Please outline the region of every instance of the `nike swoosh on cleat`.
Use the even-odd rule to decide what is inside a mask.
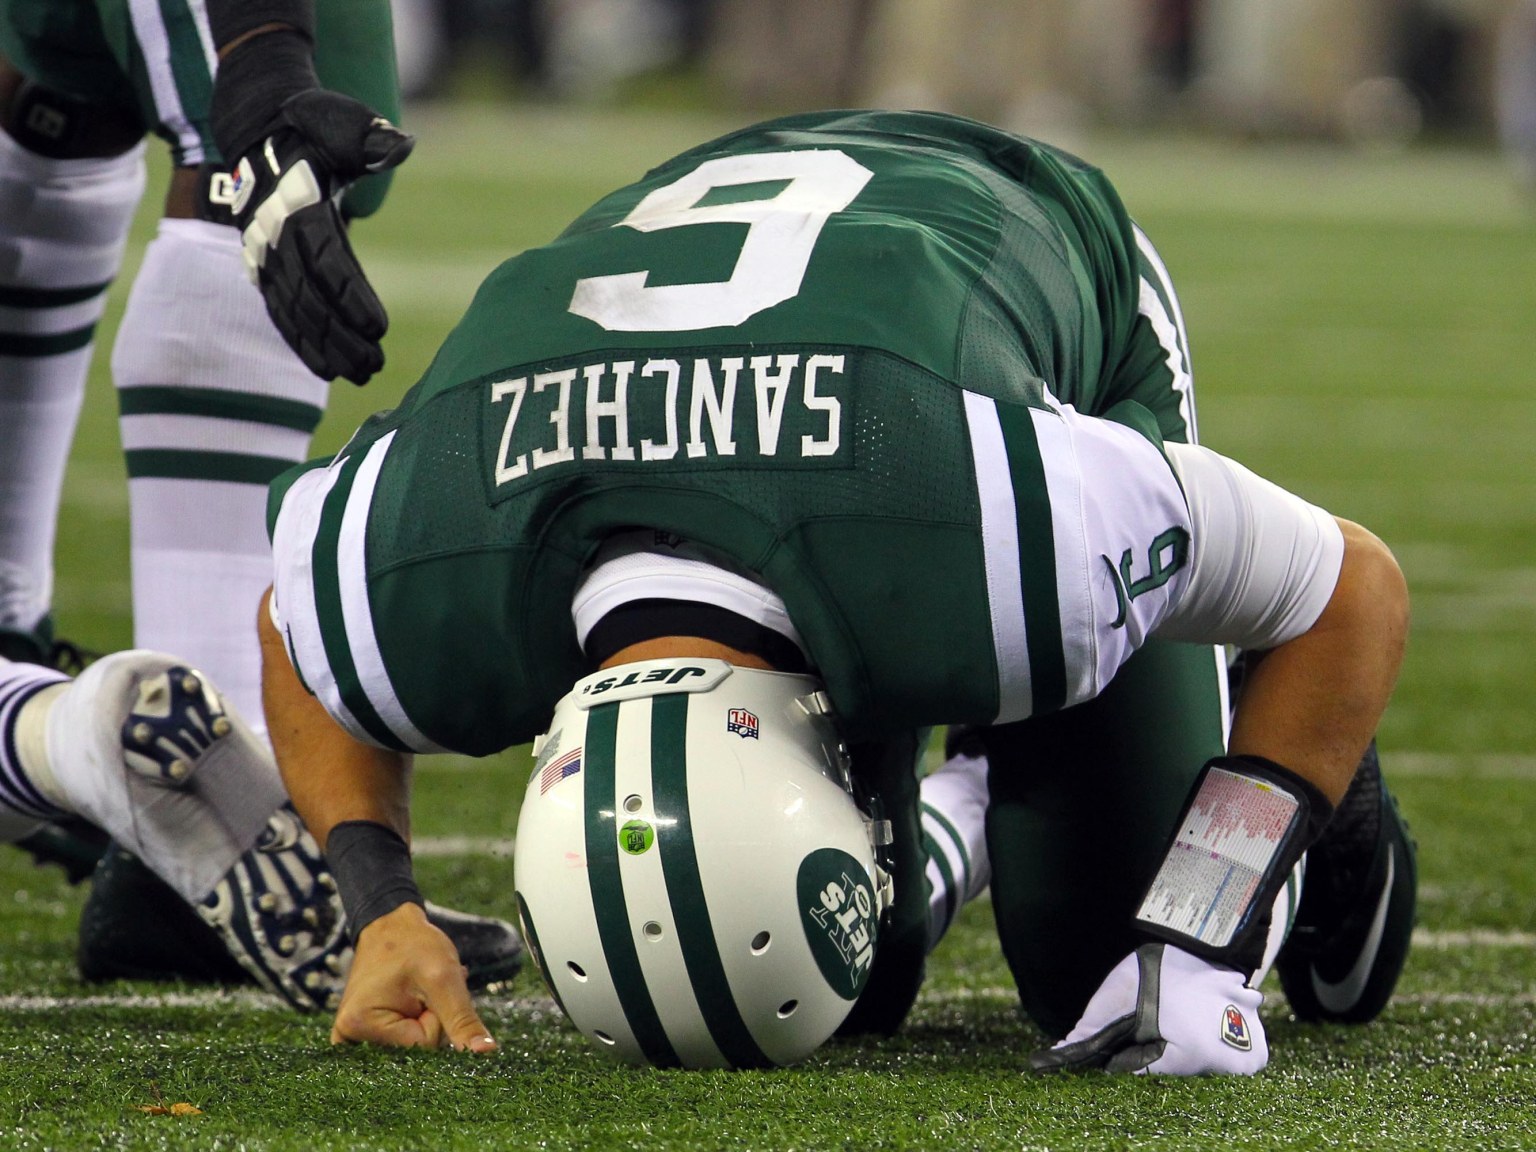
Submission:
[[[1313,990],[1320,1005],[1327,1011],[1340,1014],[1347,1012],[1357,1003],[1366,986],[1379,949],[1393,888],[1396,851],[1394,847],[1389,853],[1385,882],[1368,933],[1356,962],[1342,980],[1335,983],[1324,980],[1313,965],[1311,969],[1311,979]]]

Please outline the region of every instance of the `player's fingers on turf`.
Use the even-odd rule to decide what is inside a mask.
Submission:
[[[434,1048],[442,1045],[442,1029],[436,1017],[426,1009],[418,1016],[403,1015],[390,1009],[376,1009],[351,1015],[340,1013],[332,1031],[332,1044],[364,1043],[385,1047],[414,1048]]]
[[[465,968],[456,964],[452,970],[440,973],[429,988],[424,986],[422,990],[429,1005],[429,1014],[434,1014],[441,1023],[447,1043],[454,1048],[480,1053],[495,1051],[497,1045],[476,1013],[465,979]]]

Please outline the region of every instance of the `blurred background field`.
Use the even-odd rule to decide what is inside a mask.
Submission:
[[[1382,729],[1383,762],[1421,845],[1421,935],[1396,1001],[1371,1029],[1319,1029],[1294,1022],[1276,986],[1264,1011],[1276,1059],[1261,1081],[1239,1084],[1026,1079],[1017,1068],[1039,1035],[1020,1019],[981,901],[932,960],[930,985],[900,1040],[832,1046],[803,1070],[763,1075],[658,1075],[613,1069],[569,1031],[528,973],[483,1003],[506,1049],[495,1061],[325,1050],[326,1024],[271,1011],[255,999],[122,984],[88,989],[73,976],[70,949],[81,893],[9,853],[0,864],[0,1015],[0,1147],[132,1148],[747,1147],[1311,1148],[1536,1147],[1536,887],[1528,822],[1536,793],[1536,208],[1497,133],[1494,58],[1517,5],[1360,4],[1360,14],[1417,12],[1419,40],[1399,31],[1354,54],[1322,5],[1274,4],[1338,45],[1331,73],[1316,56],[1308,84],[1280,84],[1274,35],[1242,58],[1200,68],[1198,43],[1142,69],[1132,98],[1089,73],[1080,90],[1028,76],[1004,92],[1006,41],[977,47],[973,92],[946,95],[939,63],[911,63],[907,93],[1043,134],[1106,168],[1170,265],[1191,336],[1203,441],[1381,535],[1399,555],[1414,595],[1414,630],[1401,687]],[[391,404],[420,373],[488,270],[519,249],[545,241],[596,197],[677,151],[773,111],[873,98],[897,31],[938,7],[969,28],[1007,28],[1003,4],[850,3],[797,30],[762,31],[762,11],[809,13],[816,4],[719,4],[713,15],[736,31],[697,48],[675,24],[640,68],[607,30],[546,74],[508,54],[507,27],[492,20],[422,83],[406,119],[421,141],[379,216],[357,225],[355,243],[392,315],[386,372],[363,390],[337,384],[315,450],[334,451],[367,412]],[[67,483],[59,545],[57,611],[64,633],[96,649],[130,643],[126,490],[106,357],[100,351]],[[519,752],[488,761],[424,760],[417,787],[422,876],[436,899],[511,916],[510,855],[525,763]],[[1022,5],[1036,21],[1060,17],[1056,78],[1094,42],[1082,21],[1128,8],[1101,0],[1076,6]],[[107,347],[165,175],[158,167],[98,347]],[[174,1122],[133,1112],[156,1092],[197,1103],[205,1115]],[[1193,7],[1231,22],[1254,6],[1213,0]],[[762,48],[751,68],[736,61],[753,26]],[[1118,25],[1104,31],[1103,53],[1125,38]]]

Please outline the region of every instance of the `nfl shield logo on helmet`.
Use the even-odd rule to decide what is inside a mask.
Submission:
[[[757,716],[748,710],[739,708],[730,708],[728,712],[728,721],[727,728],[729,733],[736,734],[744,738],[759,739],[759,721]]]
[[[1223,1011],[1221,1033],[1222,1041],[1233,1048],[1246,1052],[1252,1049],[1252,1036],[1242,1012],[1234,1005],[1228,1004]]]

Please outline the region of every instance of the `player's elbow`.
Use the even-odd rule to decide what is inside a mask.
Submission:
[[[1409,593],[1404,575],[1390,549],[1375,535],[1358,524],[1340,519],[1339,524],[1344,536],[1345,548],[1339,581],[1329,610],[1347,614],[1349,623],[1395,672],[1403,657],[1410,623]]]

